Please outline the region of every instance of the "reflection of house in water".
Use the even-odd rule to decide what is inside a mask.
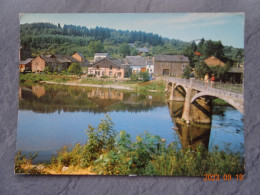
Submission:
[[[99,105],[103,108],[109,107],[110,106],[118,102],[122,101],[124,96],[123,92],[117,91],[119,90],[111,89],[110,90],[97,88],[98,89],[93,89],[89,92],[88,93],[88,98]]]
[[[200,125],[198,124],[188,125],[183,121],[180,119],[182,115],[183,106],[184,104],[183,102],[173,101],[169,101],[168,105],[170,114],[173,122],[175,125],[175,129],[178,136],[183,149],[190,147],[194,149],[195,148],[199,145],[201,144],[208,148],[209,141],[210,135],[211,125]]]
[[[39,98],[44,95],[45,95],[46,91],[45,92],[45,87],[44,86],[36,85],[34,86],[32,86],[32,93],[38,97]]]

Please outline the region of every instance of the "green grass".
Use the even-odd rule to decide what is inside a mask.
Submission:
[[[59,74],[47,74],[41,73],[43,74],[31,73],[28,73],[24,74],[20,74],[19,77],[19,82],[22,83],[36,83],[40,81],[47,81],[60,82],[58,83],[70,81],[72,80],[79,79],[79,77],[72,76],[66,75],[61,75],[63,74],[57,75]]]

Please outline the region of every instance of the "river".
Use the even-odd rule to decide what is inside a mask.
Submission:
[[[231,106],[213,106],[212,125],[203,125],[188,127],[182,124],[178,119],[175,111],[181,110],[183,102],[168,102],[164,94],[155,93],[145,94],[138,93],[131,91],[122,91],[114,89],[91,88],[83,87],[51,85],[37,85],[31,86],[21,85],[19,88],[19,109],[18,114],[17,151],[22,151],[22,154],[39,153],[33,162],[40,162],[49,161],[52,155],[56,155],[58,150],[65,146],[73,147],[77,143],[85,144],[87,139],[85,130],[87,129],[89,124],[97,126],[102,118],[103,120],[107,114],[111,117],[114,124],[114,128],[118,131],[124,130],[131,135],[133,141],[138,135],[147,131],[154,135],[158,135],[166,140],[167,145],[174,141],[178,143],[179,147],[195,146],[199,143],[203,143],[211,152],[216,145],[222,150],[227,147],[233,152],[239,152],[244,154],[244,130],[243,115]]]

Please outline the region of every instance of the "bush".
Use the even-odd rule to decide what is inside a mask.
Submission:
[[[77,74],[78,75],[82,73],[82,71],[81,67],[79,63],[74,62],[69,66],[68,71],[70,74]]]
[[[190,66],[186,66],[183,71],[182,77],[186,79],[189,79],[190,78],[190,74],[192,70]]]
[[[132,73],[130,77],[131,80],[133,81],[137,81],[139,78],[138,74],[134,73]]]
[[[149,78],[149,73],[147,72],[140,72],[139,74],[141,79],[145,82],[145,81],[149,81],[150,77]]]
[[[110,77],[106,75],[102,75],[101,78],[108,78]]]
[[[95,77],[95,75],[93,74],[88,74],[87,77]]]

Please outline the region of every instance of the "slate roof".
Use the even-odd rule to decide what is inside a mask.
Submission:
[[[67,55],[64,56],[64,57],[71,62],[79,62],[79,61],[71,56]]]
[[[100,60],[96,62],[95,62],[91,65],[88,67],[92,67],[100,63],[101,63],[102,66],[102,62],[106,60],[108,60],[117,66],[121,68],[125,68],[126,67],[121,65],[121,61],[113,58],[104,58]]]
[[[188,57],[187,57],[183,55],[155,55],[154,57],[154,61],[167,62],[188,62],[189,64],[189,60]]]
[[[70,62],[69,60],[65,58],[62,54],[55,54],[53,55],[59,63],[63,63]]]
[[[47,55],[43,56],[45,55],[40,55],[40,56],[45,62],[50,63],[57,63],[56,59],[51,57],[53,55]]]
[[[243,68],[241,67],[233,67],[227,72],[232,73],[243,73]]]
[[[97,57],[108,56],[108,53],[95,53],[95,57]]]
[[[124,60],[124,64],[127,64],[131,66],[145,66],[146,64],[146,58],[141,56],[126,56]]]
[[[26,60],[18,62],[20,63],[18,64],[24,65],[29,63],[34,59],[32,58],[27,58]]]

